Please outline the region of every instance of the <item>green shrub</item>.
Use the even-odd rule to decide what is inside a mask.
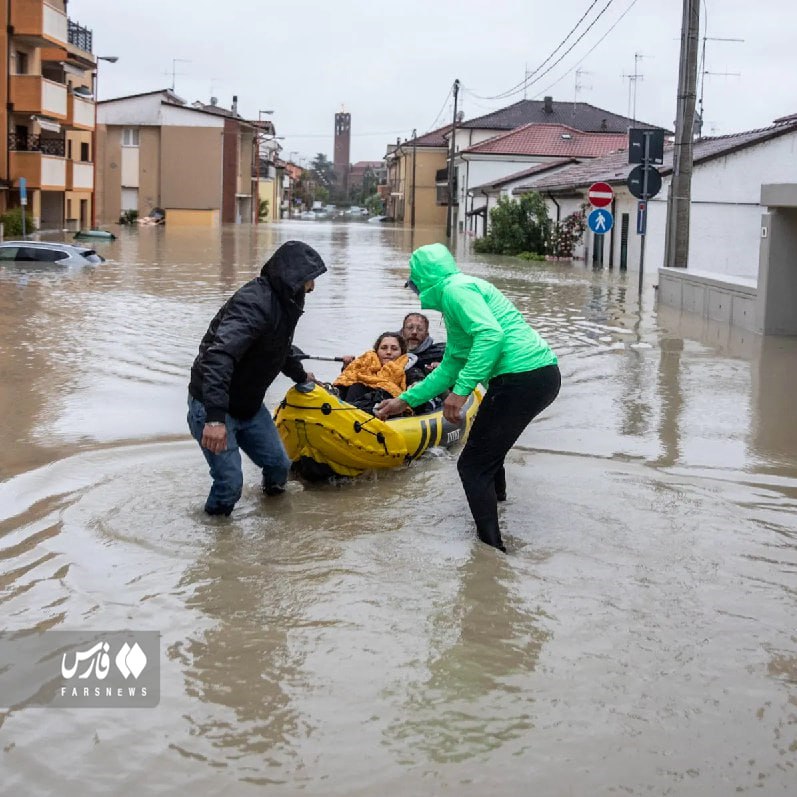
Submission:
[[[474,243],[475,252],[511,255],[516,255],[522,252],[543,255],[547,252],[551,229],[551,225],[545,201],[538,192],[528,192],[516,200],[501,196],[497,206],[490,211],[490,225],[488,234]]]
[[[6,239],[19,237],[23,234],[22,225],[22,207],[12,209],[0,216],[0,221],[4,226],[4,235]],[[34,224],[32,214],[26,212],[26,225],[25,234],[35,233],[37,229]]]

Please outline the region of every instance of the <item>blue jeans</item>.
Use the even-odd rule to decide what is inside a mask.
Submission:
[[[210,468],[210,474],[213,481],[205,506],[205,511],[214,515],[229,515],[242,494],[243,476],[240,450],[244,451],[255,464],[262,468],[264,488],[285,484],[289,472],[290,462],[271,416],[263,405],[251,419],[241,420],[226,414],[227,448],[217,455],[202,447],[202,452]],[[189,395],[187,420],[190,432],[200,445],[206,418],[204,405]]]

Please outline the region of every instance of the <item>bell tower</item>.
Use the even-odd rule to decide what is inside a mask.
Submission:
[[[351,114],[346,112],[342,106],[340,112],[335,113],[334,146],[333,165],[337,180],[337,188],[340,195],[348,197],[349,185],[350,157]]]

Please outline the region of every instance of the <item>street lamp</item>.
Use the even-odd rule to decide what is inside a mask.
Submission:
[[[97,229],[97,168],[98,164],[97,149],[97,123],[98,83],[99,61],[106,61],[110,63],[115,63],[119,60],[117,56],[97,56],[95,69],[93,73],[94,115],[94,127],[92,133],[92,146],[93,172],[92,195],[92,214],[91,229]]]

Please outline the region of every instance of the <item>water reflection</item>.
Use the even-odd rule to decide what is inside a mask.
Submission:
[[[458,591],[439,606],[429,621],[430,644],[426,668],[429,677],[408,686],[407,700],[401,711],[402,719],[388,727],[384,742],[396,751],[402,761],[427,759],[438,764],[461,761],[487,754],[524,735],[534,726],[533,674],[537,667],[542,647],[552,634],[543,627],[550,619],[541,610],[532,608],[518,593],[519,575],[507,558],[476,548],[466,561],[457,568]]]
[[[301,627],[304,608],[301,589],[293,590],[285,573],[263,562],[260,552],[263,539],[252,540],[237,526],[209,529],[214,542],[184,575],[182,585],[193,588],[185,607],[199,611],[213,622],[202,634],[172,646],[169,656],[183,665],[186,692],[192,707],[185,717],[190,729],[185,740],[174,747],[184,755],[204,760],[213,765],[237,761],[244,778],[260,783],[284,782],[299,737],[305,737],[310,730],[289,696],[291,686],[301,681],[303,655],[289,645],[289,630]],[[278,779],[267,778],[269,769],[283,773]]]

